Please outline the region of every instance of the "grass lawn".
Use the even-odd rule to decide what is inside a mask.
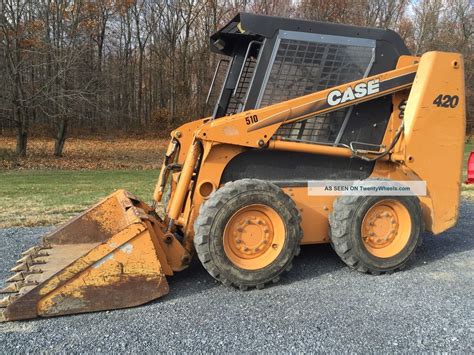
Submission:
[[[59,170],[37,171],[12,171],[0,172],[0,227],[21,226],[32,226],[58,224],[65,221],[119,188],[123,188],[133,193],[145,201],[150,201],[159,172],[158,170],[112,170],[90,171],[63,171]]]

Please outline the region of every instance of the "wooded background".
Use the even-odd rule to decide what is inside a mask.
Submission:
[[[217,59],[209,48],[209,36],[225,24],[240,11],[393,29],[403,37],[413,54],[421,54],[429,50],[455,51],[463,53],[466,64],[466,76],[468,117],[473,118],[473,42],[474,14],[471,0],[231,0],[0,0],[0,135],[17,134],[16,154],[26,156],[28,136],[41,134],[56,138],[54,155],[61,156],[66,137],[72,133],[97,134],[116,132],[140,132],[164,134],[181,123],[207,115],[212,108],[206,106],[205,101]]]

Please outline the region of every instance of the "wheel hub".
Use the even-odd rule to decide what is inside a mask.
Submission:
[[[412,228],[412,224],[410,215],[407,209],[400,201],[393,199],[386,199],[378,202],[368,209],[362,221],[361,228],[361,235],[363,243],[368,252],[377,257],[382,258],[389,258],[401,252],[405,247],[408,244]]]
[[[271,207],[258,204],[244,207],[236,212],[229,220],[226,225],[223,238],[225,252],[230,261],[239,267],[252,270],[263,268],[273,262],[282,250],[284,243],[285,231],[282,219]]]
[[[395,212],[388,206],[376,206],[367,213],[363,231],[363,240],[373,248],[382,248],[392,243],[398,233],[399,225],[398,219]]]
[[[266,216],[262,215],[262,213],[257,211],[250,211],[243,214],[242,218],[237,223],[233,223],[230,227],[233,239],[234,252],[242,257],[256,257],[264,253],[270,246],[273,239],[273,229],[271,223]]]

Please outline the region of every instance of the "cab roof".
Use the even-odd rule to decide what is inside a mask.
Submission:
[[[240,12],[228,23],[222,28],[210,37],[211,51],[225,55],[232,55],[236,43],[249,42],[253,40],[261,40],[265,38],[271,38],[275,37],[279,30],[283,30],[299,32],[313,33],[351,37],[369,39],[389,42],[396,50],[401,55],[409,55],[410,53],[403,40],[396,32],[389,30],[324,22],[302,20]]]

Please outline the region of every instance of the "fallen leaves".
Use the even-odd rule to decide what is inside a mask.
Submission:
[[[28,144],[28,154],[26,158],[19,158],[14,154],[16,141],[14,137],[0,137],[0,169],[4,170],[29,169],[35,170],[50,169],[75,170],[89,170],[144,169],[156,169],[160,168],[165,150],[169,140],[153,138],[70,138],[66,141],[63,156],[58,158],[53,155],[54,140],[43,138],[30,138]]]

